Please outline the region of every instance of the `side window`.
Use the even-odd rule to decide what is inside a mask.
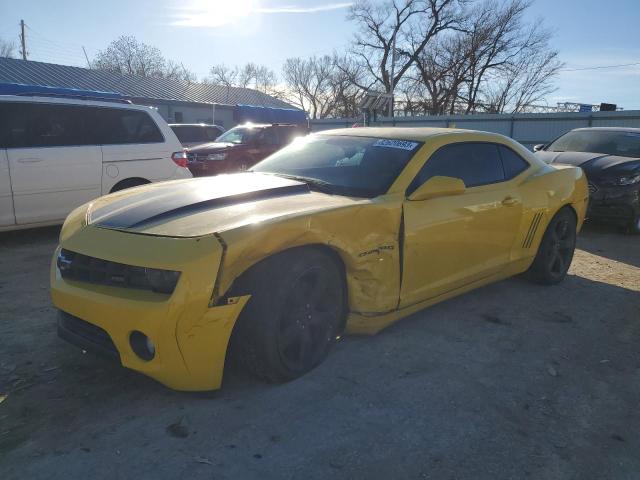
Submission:
[[[460,143],[445,146],[438,150],[428,159],[407,190],[408,195],[429,179],[435,176],[447,176],[462,179],[467,187],[479,186],[504,181],[504,172],[497,144],[487,143]]]
[[[280,144],[285,145],[291,143],[296,136],[300,133],[293,127],[286,127],[279,129]]]
[[[14,111],[13,104],[6,102],[0,102],[0,149],[6,148],[10,146],[11,142],[12,133],[11,129],[12,127],[13,109]]]
[[[203,129],[206,137],[205,141],[213,141],[222,134],[222,131],[216,127],[206,127]]]
[[[501,145],[499,149],[503,164],[505,175],[505,179],[508,180],[514,178],[525,170],[531,165],[519,155],[509,148]]]
[[[98,143],[107,145],[112,144],[160,143],[164,140],[162,135],[155,123],[146,112],[134,110],[107,108],[100,108],[97,112],[95,125],[97,130]]]
[[[267,128],[262,132],[258,138],[260,143],[265,145],[274,146],[279,146],[280,144],[276,132],[274,128]]]
[[[86,125],[90,124],[86,108],[78,106],[31,103],[16,103],[3,105],[0,141],[5,147],[12,148],[74,146],[89,145],[94,143],[93,138],[87,132]]]

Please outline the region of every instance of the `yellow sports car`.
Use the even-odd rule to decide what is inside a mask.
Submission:
[[[304,374],[322,362],[334,341],[343,332],[373,334],[414,311],[491,282],[524,272],[537,283],[554,284],[564,279],[572,258],[577,234],[583,222],[588,196],[587,183],[580,168],[548,166],[513,140],[496,134],[450,129],[363,128],[328,131],[301,138],[244,173],[161,183],[129,189],[102,197],[73,211],[65,222],[51,268],[51,296],[60,313],[58,330],[61,337],[88,350],[98,350],[172,388],[183,390],[207,390],[220,388],[228,350],[256,375],[271,381],[286,381]]]

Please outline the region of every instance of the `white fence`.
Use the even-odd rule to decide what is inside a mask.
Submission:
[[[565,113],[526,114],[485,114],[463,115],[379,118],[376,122],[371,122],[371,126],[424,127],[446,127],[479,130],[502,134],[510,137],[530,148],[536,144],[546,143],[574,128],[612,126],[640,128],[640,111],[618,111],[612,112]],[[313,131],[318,131],[337,128],[350,128],[356,123],[362,124],[362,119],[324,119],[311,121],[311,127]]]

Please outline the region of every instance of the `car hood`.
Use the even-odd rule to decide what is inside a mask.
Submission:
[[[142,234],[181,237],[193,237],[216,233],[239,227],[273,220],[282,217],[306,214],[368,202],[369,200],[332,195],[311,191],[307,184],[272,175],[250,172],[158,183],[121,191],[98,199],[90,204],[86,217],[88,225],[96,227]]]
[[[237,148],[240,144],[236,144],[228,142],[211,142],[209,143],[199,144],[192,147],[188,149],[188,151],[197,154],[216,152],[228,150],[232,148]]]
[[[535,154],[547,163],[572,165],[581,167],[585,172],[588,177],[594,177],[626,174],[640,168],[640,159],[634,158],[585,152],[556,152],[540,151]]]

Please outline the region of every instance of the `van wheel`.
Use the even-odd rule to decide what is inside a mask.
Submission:
[[[317,249],[311,248],[301,248],[278,254],[264,260],[244,275],[236,290],[251,294],[251,298],[242,312],[232,334],[231,352],[234,359],[257,377],[273,382],[286,382],[301,376],[313,369],[324,360],[344,325],[346,313],[346,287],[341,266],[332,257]]]
[[[534,260],[526,275],[528,279],[536,283],[550,285],[559,283],[564,279],[572,261],[575,249],[577,226],[576,218],[573,212],[565,207],[556,214],[549,223],[545,232]]]
[[[148,180],[140,178],[129,178],[119,182],[111,189],[110,193],[112,193],[126,189],[146,184],[151,183]]]

